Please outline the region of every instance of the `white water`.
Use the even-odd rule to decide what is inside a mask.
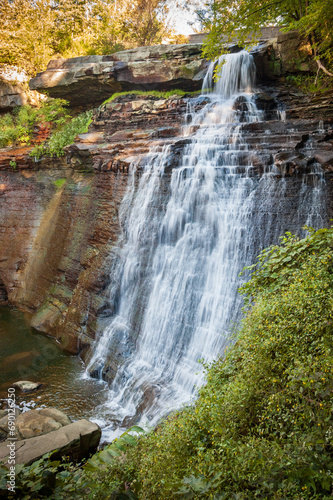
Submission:
[[[143,415],[142,420],[153,424],[164,414],[190,400],[196,394],[196,386],[203,383],[203,371],[198,359],[210,361],[223,352],[229,343],[233,325],[240,317],[241,300],[237,292],[240,282],[239,273],[245,265],[253,262],[260,249],[274,241],[289,227],[284,227],[279,212],[278,200],[283,199],[287,183],[282,178],[277,181],[270,168],[262,177],[254,175],[251,161],[243,162],[249,149],[242,136],[242,123],[262,121],[262,113],[257,110],[252,94],[255,74],[252,56],[243,51],[225,56],[226,62],[222,67],[222,76],[209,95],[209,102],[197,113],[192,114],[191,126],[184,128],[184,135],[199,127],[185,148],[180,167],[173,169],[170,180],[164,169],[170,156],[170,146],[166,146],[161,152],[152,151],[143,172],[137,181],[136,167],[132,166],[128,189],[122,205],[120,217],[124,232],[122,247],[117,263],[111,273],[111,300],[118,305],[96,346],[88,370],[98,369],[100,376],[110,352],[122,352],[123,361],[111,385],[108,411],[120,422],[126,417]],[[306,204],[317,207],[322,203],[319,188],[307,191],[304,184]],[[299,227],[310,220],[301,205],[296,215]],[[202,88],[213,88],[212,77],[215,67],[211,64]],[[234,109],[235,103],[241,98],[246,113]]]

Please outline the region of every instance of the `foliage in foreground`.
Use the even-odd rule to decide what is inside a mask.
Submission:
[[[56,474],[57,493],[47,498],[85,498],[107,500],[113,491],[147,500],[188,498],[227,499],[285,499],[300,500],[331,499],[333,480],[333,339],[332,335],[333,315],[333,228],[311,231],[307,238],[301,240],[287,232],[279,246],[273,246],[260,253],[258,264],[250,267],[251,279],[242,287],[248,301],[248,311],[237,335],[237,341],[224,357],[207,367],[207,385],[200,389],[197,402],[163,421],[156,430],[141,437],[137,445],[124,448],[121,456],[112,458],[107,465],[100,467],[97,462],[88,470],[77,468],[66,477]],[[132,483],[132,493],[124,491],[126,482]],[[32,489],[26,498],[44,498],[33,494]],[[62,471],[71,471],[70,466],[63,466]],[[45,464],[43,475],[48,470]]]

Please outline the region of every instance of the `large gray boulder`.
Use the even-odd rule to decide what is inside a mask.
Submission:
[[[101,431],[98,425],[88,421],[89,420],[82,419],[41,436],[31,438],[18,441],[4,442],[0,444],[0,463],[3,462],[6,466],[11,453],[14,454],[14,445],[15,447],[15,463],[28,465],[41,458],[44,454],[55,451],[54,455],[51,456],[55,459],[60,458],[63,456],[68,456],[72,459],[79,460],[96,451],[101,437]]]
[[[72,106],[87,104],[98,104],[116,92],[135,90],[155,90],[166,91],[171,89],[178,88],[189,91],[201,89],[202,81],[208,63],[201,59],[202,44],[185,44],[181,45],[162,45],[138,48],[118,52],[114,54],[101,56],[96,55],[66,59],[51,60],[46,70],[30,80],[30,88],[39,92],[47,92],[50,97],[58,97],[67,99]]]

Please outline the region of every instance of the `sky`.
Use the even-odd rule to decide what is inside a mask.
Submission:
[[[179,11],[174,17],[174,28],[177,33],[187,35],[194,33],[194,29],[190,26],[189,22],[195,22],[195,15],[194,13],[186,12],[179,10]]]
[[[178,34],[182,34],[187,35],[191,34],[195,32],[194,27],[190,25],[191,22],[194,23],[196,22],[196,16],[194,12],[195,6],[200,5],[200,1],[196,0],[189,5],[185,0],[187,7],[186,9],[182,9],[171,5],[169,7],[170,9],[172,24],[172,26]],[[196,25],[198,30],[199,25]],[[172,5],[172,0],[170,2]]]

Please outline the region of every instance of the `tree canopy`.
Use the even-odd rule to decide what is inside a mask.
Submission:
[[[45,68],[48,61],[53,57],[72,57],[90,54],[101,54],[142,45],[161,43],[163,37],[173,35],[169,25],[169,9],[170,3],[166,0],[30,0],[0,0],[0,63],[14,64],[24,69],[31,74]]]
[[[230,40],[236,35],[240,42],[245,42],[250,36],[254,41],[262,26],[280,25],[286,30],[295,29],[308,38],[312,46],[313,54],[317,61],[318,67],[333,76],[332,72],[327,70],[322,61],[331,69],[333,65],[333,0],[209,0],[203,3],[202,8],[197,11],[204,29],[210,32],[205,43],[204,55],[210,59],[214,59],[223,52],[226,38]]]

